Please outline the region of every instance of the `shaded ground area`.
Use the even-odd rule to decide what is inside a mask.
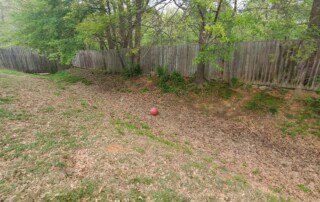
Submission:
[[[293,200],[316,201],[320,199],[320,140],[314,136],[299,136],[292,138],[283,135],[276,125],[277,119],[270,115],[248,115],[244,112],[233,109],[236,105],[241,105],[241,101],[215,101],[214,97],[209,104],[201,100],[193,100],[183,95],[163,94],[148,79],[126,80],[117,76],[103,75],[98,76],[93,72],[83,71],[79,72],[88,79],[69,77],[65,82],[60,82],[59,78],[21,74],[2,71],[0,75],[0,200],[85,200],[126,200],[143,201],[147,200],[166,201],[200,200],[247,201],[270,201]],[[152,117],[147,114],[152,106],[157,106],[161,114],[157,117]]]

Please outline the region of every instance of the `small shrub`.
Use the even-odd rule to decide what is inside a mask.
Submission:
[[[158,86],[165,92],[170,92],[177,93],[181,92],[186,89],[186,82],[184,78],[179,72],[175,71],[172,72],[172,74],[170,74],[167,68],[158,67],[156,70],[157,71],[158,79]]]
[[[283,101],[279,98],[273,96],[264,91],[263,91],[259,93],[258,93],[247,103],[245,107],[250,110],[256,111],[269,112],[274,115],[275,114],[277,113],[282,102]]]
[[[127,65],[129,66],[125,68],[124,69],[123,75],[127,78],[137,77],[138,76],[142,74],[142,70],[140,64],[129,64],[131,65]]]
[[[178,72],[176,71],[172,71],[174,72],[170,75],[170,79],[174,85],[181,86],[185,85],[185,80],[183,76]]]

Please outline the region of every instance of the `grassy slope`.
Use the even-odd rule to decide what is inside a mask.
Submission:
[[[110,104],[97,97],[91,97],[92,87],[84,87],[80,82],[89,85],[88,81],[81,76],[73,76],[65,72],[50,76],[42,76],[34,78],[24,74],[5,71],[1,70],[0,90],[0,128],[1,132],[0,163],[0,196],[4,199],[42,199],[63,201],[67,200],[74,201],[81,199],[130,199],[140,201],[151,199],[162,201],[180,201],[192,199],[202,200],[207,199],[233,200],[238,199],[259,201],[264,200],[276,201],[281,199],[281,189],[265,191],[260,191],[249,183],[245,176],[231,170],[227,167],[226,160],[213,154],[206,154],[196,148],[192,147],[193,142],[177,140],[167,133],[154,133],[152,127],[137,117],[106,106]],[[300,183],[297,188],[307,193],[313,192],[305,185]],[[256,168],[252,175],[260,175],[260,171]]]

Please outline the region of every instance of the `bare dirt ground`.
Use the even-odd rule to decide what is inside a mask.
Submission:
[[[127,81],[115,76],[97,76],[88,72],[82,72],[88,79],[93,81],[93,85],[85,85],[81,83],[70,85],[57,83],[38,77],[27,75],[0,74],[0,138],[0,200],[11,201],[51,200],[62,201],[120,200],[129,201],[245,201],[320,201],[320,140],[312,136],[300,136],[293,138],[283,137],[271,116],[246,115],[233,109],[229,102],[202,109],[197,102],[171,94],[164,94],[150,86],[151,91],[142,93],[140,81]],[[148,115],[149,109],[156,105],[161,113],[156,118]]]

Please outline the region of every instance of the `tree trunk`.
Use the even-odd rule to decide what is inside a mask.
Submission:
[[[311,12],[309,24],[309,28],[315,29],[319,29],[316,31],[319,32],[320,26],[320,1],[318,0],[314,0],[313,3],[312,9]]]
[[[134,55],[134,62],[138,64],[140,63],[140,55],[141,35],[141,28],[142,22],[141,24],[142,18],[142,0],[136,0],[136,15],[135,32],[135,45],[136,53]]]
[[[105,33],[106,34],[106,38],[108,43],[108,48],[111,49],[115,49],[115,43],[112,37],[111,31],[111,27],[109,26],[108,26]]]
[[[119,8],[119,23],[120,33],[122,48],[127,48],[128,46],[128,40],[126,36],[126,23],[125,14],[126,16],[124,9],[124,2],[121,0],[120,0],[118,8]]]
[[[198,84],[201,84],[205,82],[205,62],[202,58],[201,60],[197,65],[196,80],[194,81]],[[203,50],[204,52],[205,44],[205,24],[202,20],[202,22],[200,26],[199,35],[199,40],[198,38],[199,44],[199,52],[200,54]]]

